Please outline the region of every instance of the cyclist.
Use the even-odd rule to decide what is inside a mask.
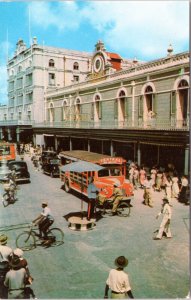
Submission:
[[[34,220],[31,222],[35,225],[38,225],[39,229],[39,237],[45,239],[47,239],[47,232],[49,228],[53,223],[54,222],[54,218],[53,217],[50,209],[47,202],[43,202],[42,205],[42,209],[43,209],[40,215]]]

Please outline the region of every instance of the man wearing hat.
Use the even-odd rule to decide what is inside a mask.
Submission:
[[[123,193],[122,191],[119,187],[117,183],[114,184],[113,195],[112,193],[111,198],[113,197],[114,200],[113,205],[112,211],[112,215],[116,215],[117,213],[117,208],[119,204],[120,201],[123,200]]]
[[[48,203],[46,202],[42,202],[42,208],[43,210],[39,216],[34,220],[31,222],[35,225],[38,225],[39,227],[39,236],[45,238],[46,240],[47,236],[47,232],[49,227],[53,224],[54,220],[54,219],[51,212],[50,208],[48,207]],[[43,234],[44,236],[41,235]]]
[[[172,238],[172,235],[170,229],[170,225],[171,217],[172,213],[171,208],[169,204],[169,200],[166,198],[164,198],[163,201],[162,207],[161,211],[157,214],[156,218],[158,219],[161,214],[163,214],[163,218],[159,228],[158,234],[154,238],[154,240],[161,240],[163,235],[163,233],[166,237],[167,238]]]
[[[116,269],[111,269],[111,270],[108,277],[106,281],[105,292],[104,298],[108,298],[108,292],[110,288],[111,290],[111,298],[116,299],[122,299],[126,298],[126,293],[129,297],[130,298],[134,298],[132,293],[131,291],[131,287],[129,281],[128,274],[123,271],[123,270],[128,264],[128,259],[123,256],[118,256],[115,260]]]
[[[4,284],[8,289],[8,299],[24,299],[25,297],[24,288],[25,290],[25,284],[27,277],[26,271],[25,269],[21,267],[20,259],[17,256],[10,261],[10,264],[11,270],[7,272],[5,279]]]
[[[12,249],[5,244],[7,244],[7,240],[8,238],[5,234],[1,234],[0,237],[0,261],[8,261],[9,259],[10,254],[11,256],[12,250]]]

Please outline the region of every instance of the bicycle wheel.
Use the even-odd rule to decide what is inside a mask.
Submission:
[[[9,196],[6,192],[4,195],[3,193],[2,202],[4,207],[7,207],[9,204]]]
[[[117,212],[118,216],[123,217],[128,217],[130,214],[130,204],[128,203],[123,202],[120,204],[119,205],[117,209]]]
[[[47,233],[49,239],[50,237],[50,240],[52,240],[51,246],[57,246],[63,244],[64,240],[64,233],[61,229],[57,228],[51,228]]]
[[[24,251],[28,251],[33,249],[36,248],[36,240],[34,234],[27,232],[22,232],[24,233],[19,234],[16,239],[16,246]]]

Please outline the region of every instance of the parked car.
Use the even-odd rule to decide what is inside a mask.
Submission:
[[[40,159],[41,164],[48,162],[49,162],[50,159],[56,159],[57,157],[57,153],[54,151],[46,150],[48,151],[42,151],[42,153]]]
[[[8,161],[8,166],[10,170],[11,170],[15,169],[16,175],[16,182],[22,182],[27,181],[25,182],[30,182],[30,173],[28,171],[28,167],[26,162],[24,161],[15,161],[17,160],[9,162]]]
[[[46,160],[43,164],[42,162],[42,167],[43,173],[45,173],[51,176],[52,177],[60,176],[60,167],[59,169],[60,163],[59,159],[48,159],[50,160]]]

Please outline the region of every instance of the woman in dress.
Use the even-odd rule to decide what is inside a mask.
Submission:
[[[144,184],[146,177],[146,172],[144,168],[144,167],[143,165],[140,169],[139,174],[140,187],[143,188],[144,188]]]
[[[177,173],[174,173],[173,177],[172,178],[172,197],[174,198],[178,198],[179,192],[180,192],[179,185],[179,179]]]

